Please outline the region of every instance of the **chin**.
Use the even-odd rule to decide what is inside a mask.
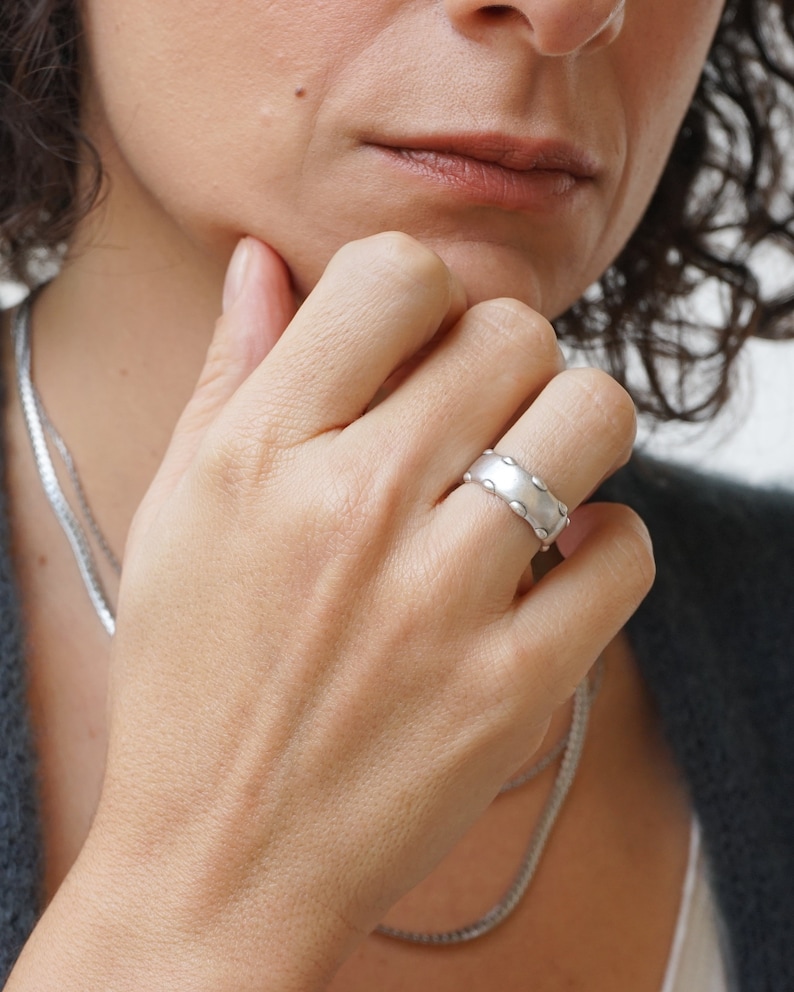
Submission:
[[[562,313],[576,298],[568,284],[562,292],[547,260],[540,262],[527,257],[528,253],[507,245],[474,240],[466,241],[430,237],[408,230],[407,232],[434,250],[462,282],[466,289],[469,306],[491,299],[509,297],[519,300],[549,319]],[[273,245],[286,261],[292,275],[297,297],[303,301],[317,283],[330,259],[342,242],[329,244],[325,252],[317,240],[311,246]],[[559,264],[555,271],[569,271],[568,265]],[[359,238],[373,232],[362,232]]]
[[[534,245],[527,247],[517,247],[508,243],[481,241],[438,241],[426,240],[429,244],[458,276],[466,287],[469,304],[473,305],[490,299],[509,297],[522,302],[549,320],[553,320],[567,310],[585,291],[597,274],[586,258],[559,246],[559,250],[544,246],[541,251]]]
[[[443,242],[436,244],[429,242],[431,246],[463,283],[466,289],[468,301],[470,305],[497,298],[514,298],[545,315],[553,295],[548,280],[535,264],[513,249],[503,246],[486,243],[466,242]]]

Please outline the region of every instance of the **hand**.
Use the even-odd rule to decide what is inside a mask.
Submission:
[[[110,744],[102,801],[87,845],[64,889],[64,906],[88,889],[118,947],[119,988],[149,988],[155,975],[176,989],[318,989],[387,910],[443,857],[541,741],[549,718],[637,606],[654,574],[649,542],[643,524],[626,507],[589,505],[577,511],[560,544],[566,560],[533,587],[525,579],[539,542],[527,524],[477,485],[459,485],[462,474],[485,447],[494,446],[538,474],[572,508],[629,455],[635,428],[633,404],[612,378],[594,370],[564,370],[552,328],[539,315],[513,300],[497,300],[466,310],[464,290],[436,255],[404,235],[388,234],[347,245],[335,256],[317,287],[280,337],[290,307],[287,274],[268,248],[247,238],[248,270],[218,326],[204,373],[129,534],[111,667]]]

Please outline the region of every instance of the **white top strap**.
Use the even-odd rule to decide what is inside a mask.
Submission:
[[[688,861],[677,923],[662,992],[729,992],[725,959],[720,938],[720,920],[707,874],[707,867],[702,848],[699,824],[693,816]]]

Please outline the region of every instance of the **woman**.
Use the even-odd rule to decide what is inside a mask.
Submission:
[[[774,236],[789,249],[792,228],[774,218],[782,181],[769,120],[788,79],[768,26],[792,39],[790,2],[563,0],[277,3],[153,0],[9,1],[0,15],[4,70],[2,233],[7,263],[27,279],[38,249],[69,242],[64,266],[13,323],[4,367],[22,391],[7,398],[5,459],[10,521],[4,599],[8,808],[5,920],[8,967],[32,929],[7,990],[80,989],[614,989],[794,987],[791,819],[777,793],[790,773],[790,594],[780,576],[794,546],[794,514],[787,499],[733,490],[646,465],[618,474],[605,502],[582,503],[630,457],[635,405],[614,379],[596,370],[565,370],[549,320],[571,336],[603,336],[618,374],[632,333],[649,372],[645,408],[694,417],[720,404],[730,362],[748,332],[780,333],[792,300],[764,301],[748,267],[749,247]],[[671,349],[659,326],[704,273],[732,287],[729,330],[717,334],[718,385],[678,408],[658,367]],[[94,546],[70,548],[46,499],[48,418],[78,469],[88,511],[63,481]],[[750,123],[751,146],[720,164],[714,137],[732,96]],[[441,950],[370,933],[381,923],[422,934],[453,931]],[[740,244],[710,241],[740,183]],[[633,501],[653,525],[660,579],[629,630],[623,629],[654,580],[648,531],[623,501]],[[524,898],[504,900],[504,889],[524,857],[537,868]],[[495,902],[500,925],[482,937],[459,929]],[[530,560],[557,537],[558,563],[533,579]],[[39,788],[34,783],[22,695],[28,679]],[[708,977],[688,977],[680,946],[705,955]],[[702,896],[695,930],[682,913],[682,890]],[[105,591],[89,599],[78,569],[96,569]],[[672,338],[684,373],[697,349]],[[125,557],[121,583],[100,546]]]

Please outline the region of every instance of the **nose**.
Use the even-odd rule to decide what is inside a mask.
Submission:
[[[626,0],[516,0],[503,4],[485,3],[481,0],[443,0],[447,15],[458,31],[478,40],[485,40],[496,31],[519,31],[539,54],[550,56],[562,56],[606,46],[618,36],[623,23]]]

